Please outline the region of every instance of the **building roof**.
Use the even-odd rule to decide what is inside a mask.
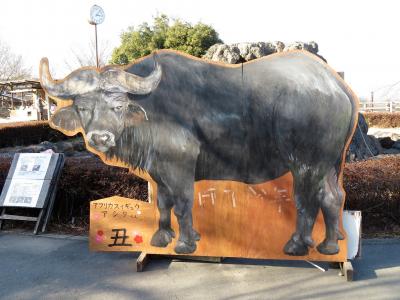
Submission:
[[[39,80],[35,78],[30,78],[32,79],[22,79],[12,80],[0,81],[0,86],[6,86],[6,85],[15,87],[22,86],[30,85],[33,88],[41,89],[40,81]]]

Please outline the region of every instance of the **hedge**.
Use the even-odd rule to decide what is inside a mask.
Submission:
[[[69,137],[64,135],[60,132],[51,128],[48,123],[48,121],[30,121],[28,122],[21,122],[0,124],[0,148],[19,146],[26,146],[34,144],[38,144],[44,141],[55,142],[68,139]]]
[[[366,112],[368,113],[363,113],[369,127],[391,128],[393,128],[400,127],[400,112],[393,113],[385,112]]]
[[[123,168],[113,167],[106,165],[96,157],[67,157],[65,163],[59,182],[55,205],[53,212],[53,221],[64,223],[69,222],[73,219],[85,219],[88,217],[90,201],[115,195],[142,200],[147,200],[147,182],[129,173],[127,169]],[[0,158],[0,190],[2,189],[12,160],[9,158]]]
[[[147,182],[128,173],[126,169],[108,166],[95,157],[80,158],[67,158],[59,184],[55,208],[53,214],[53,223],[70,223],[72,219],[82,220],[87,227],[89,208],[89,201],[115,195],[143,200],[147,200]],[[347,164],[344,171],[344,185],[347,195],[345,209],[362,210],[363,218],[363,232],[387,231],[400,233],[400,156],[386,156],[378,158]],[[12,160],[8,158],[0,158],[0,189],[2,187]]]
[[[346,193],[345,209],[362,210],[363,222],[363,229],[367,232],[375,232],[380,231],[400,234],[400,155],[385,156],[377,157],[367,160],[347,164],[344,171],[344,186]]]

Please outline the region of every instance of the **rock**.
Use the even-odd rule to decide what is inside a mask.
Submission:
[[[315,54],[318,53],[318,45],[316,42],[312,41],[308,43],[300,42],[297,41],[297,42],[292,43],[285,46],[284,51],[299,50],[306,50],[310,52]]]
[[[55,147],[54,143],[48,142],[49,141],[44,141],[39,144],[40,146],[44,147],[44,150],[42,151],[50,149],[54,151],[55,151],[56,147]]]
[[[383,150],[378,140],[373,136],[367,135],[368,130],[368,126],[363,115],[359,112],[358,126],[357,126],[351,143],[349,148],[349,152],[346,159],[348,161],[360,160],[375,156],[383,152]]]
[[[270,43],[260,42],[258,43],[241,43],[232,45],[229,47],[236,47],[239,51],[240,56],[242,60],[247,61],[248,61],[268,55],[277,52],[277,48],[274,44]]]
[[[389,149],[385,149],[383,150],[383,154],[388,154],[393,155],[393,154],[397,155],[395,154],[400,154],[400,149],[395,148],[391,148]]]
[[[382,128],[372,127],[370,128],[369,129],[368,134],[373,135],[378,138],[390,137],[393,141],[395,141],[400,140],[400,128]]]
[[[223,44],[216,44],[212,46],[208,49],[208,50],[204,56],[204,58],[214,61],[222,62],[230,64],[235,64],[240,62],[241,61],[240,50],[236,47],[230,47],[229,45]]]
[[[74,151],[74,146],[72,142],[66,141],[60,141],[55,144],[55,149],[54,151],[59,153],[72,154]]]
[[[389,137],[383,137],[378,139],[380,143],[383,148],[388,149],[392,148],[395,143],[395,141],[394,141]]]
[[[274,41],[276,42],[273,42],[274,47],[275,45],[276,52],[282,52],[284,51],[285,45],[283,42],[279,41]]]
[[[392,148],[399,149],[400,151],[400,140],[398,140],[393,144]]]
[[[70,140],[73,144],[74,151],[78,152],[85,151],[86,151],[86,146],[84,141],[82,137],[77,137],[75,138]]]
[[[47,149],[43,146],[39,145],[31,145],[27,147],[22,147],[16,151],[14,152],[21,153],[39,153],[46,150]]]
[[[224,63],[235,64],[245,62],[275,53],[284,51],[288,51],[296,49],[305,50],[317,55],[326,61],[322,56],[318,55],[318,44],[314,41],[307,43],[301,42],[297,42],[290,44],[287,47],[282,41],[276,41],[274,42],[241,43],[228,45],[226,44],[216,44],[210,47],[203,58]]]
[[[37,145],[23,146],[9,147],[0,149],[0,154],[4,154],[9,153],[9,154],[18,153],[37,153],[45,151],[50,149],[57,153],[63,153],[67,156],[85,156],[89,155],[86,149],[84,141],[82,137],[77,137],[65,141],[61,141],[54,143],[48,141],[44,141]]]
[[[324,58],[324,57],[319,54],[318,55],[319,48],[317,43],[313,41],[312,41],[308,43],[300,42],[295,42],[286,46],[284,49],[284,51],[296,50],[305,50],[310,52],[314,54],[326,62],[328,61]]]

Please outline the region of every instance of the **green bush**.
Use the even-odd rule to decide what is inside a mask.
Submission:
[[[217,43],[221,43],[217,32],[209,25],[198,23],[194,25],[177,19],[172,21],[165,15],[161,15],[154,18],[153,25],[147,23],[143,23],[136,28],[130,26],[126,31],[121,34],[121,45],[113,50],[112,57],[110,62],[114,64],[127,64],[139,58],[149,54],[154,50],[161,49],[172,49],[179,50],[198,57],[204,55],[208,48]]]

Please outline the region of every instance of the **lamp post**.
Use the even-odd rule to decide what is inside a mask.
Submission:
[[[90,10],[90,15],[89,24],[94,25],[95,31],[95,39],[96,59],[96,67],[99,68],[98,48],[97,31],[97,25],[101,24],[104,20],[105,19],[105,15],[104,11],[101,7],[97,5],[93,5]]]

